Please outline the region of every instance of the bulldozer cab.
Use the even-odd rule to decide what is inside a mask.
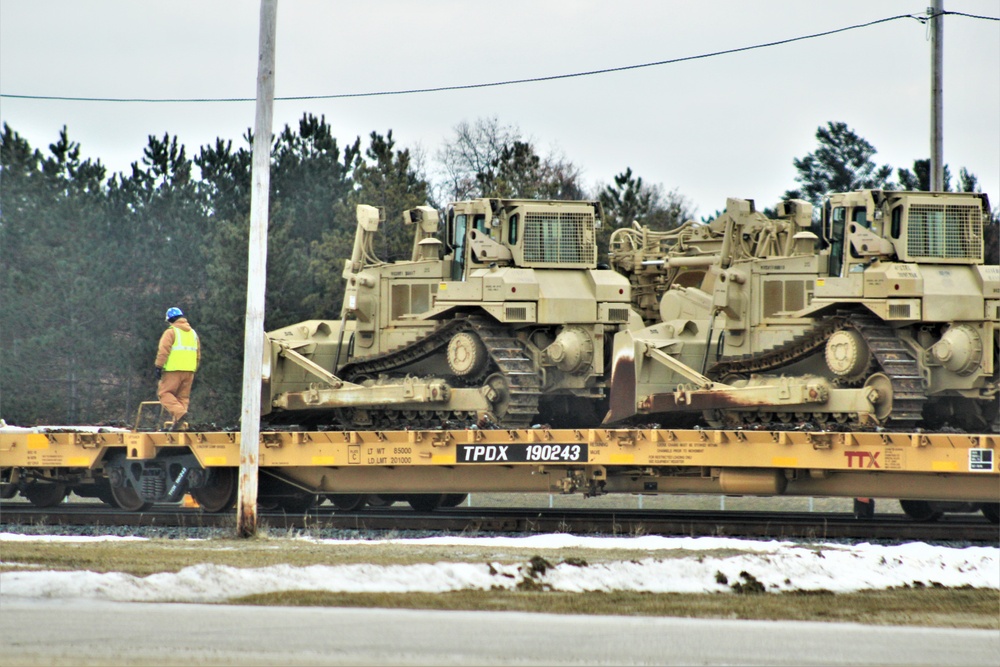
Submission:
[[[914,191],[902,192],[865,190],[828,195],[823,208],[823,237],[829,247],[829,276],[844,277],[853,270],[859,270],[876,258],[891,259],[912,263],[976,264],[983,262],[983,224],[990,210],[986,195],[981,193],[934,193]]]
[[[522,268],[567,268],[596,269],[596,229],[603,217],[601,205],[595,201],[558,201],[487,199],[477,199],[453,204],[447,214],[447,257],[451,262],[449,276],[452,281],[464,281],[473,270],[494,267],[512,266]]]
[[[845,195],[833,195],[826,200],[823,210],[823,225],[824,239],[830,247],[829,272],[830,277],[842,277],[848,273],[851,265],[865,262],[865,255],[858,249],[866,244],[853,244],[851,238],[859,234],[865,235],[869,232],[877,236],[881,236],[881,230],[877,222],[881,221],[880,212],[876,212],[873,200],[869,197],[867,202],[863,198],[845,199]],[[853,195],[863,193],[849,193]],[[885,249],[889,248],[878,244]]]
[[[452,255],[450,278],[454,281],[461,281],[465,280],[466,268],[473,263],[478,263],[479,255],[473,251],[469,238],[481,241],[485,238],[495,241],[492,234],[492,221],[487,223],[487,213],[460,209],[457,213],[454,207],[449,211],[448,222],[448,242]]]

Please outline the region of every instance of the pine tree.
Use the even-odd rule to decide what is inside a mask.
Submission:
[[[878,166],[872,159],[876,153],[875,147],[857,134],[843,122],[830,122],[825,126],[820,126],[815,134],[819,144],[817,150],[800,159],[792,159],[798,174],[795,180],[801,184],[802,188],[790,190],[785,193],[785,199],[800,198],[811,202],[818,207],[826,193],[868,189],[891,189],[892,166],[886,165]]]

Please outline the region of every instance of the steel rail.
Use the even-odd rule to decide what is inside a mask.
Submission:
[[[648,535],[677,536],[719,536],[782,539],[838,539],[969,542],[1000,545],[1000,530],[980,515],[949,515],[936,522],[918,522],[901,515],[877,515],[871,519],[859,519],[844,513],[713,511],[681,510],[599,510],[556,508],[452,508],[422,514],[403,507],[346,512],[322,505],[304,514],[260,511],[260,521],[272,529],[289,530],[433,531],[471,535],[503,533],[523,535],[554,532],[621,537]],[[148,511],[132,513],[94,504],[39,509],[22,501],[3,502],[0,530],[17,531],[18,526],[81,527],[233,528],[233,512],[213,514],[194,508],[159,505]]]

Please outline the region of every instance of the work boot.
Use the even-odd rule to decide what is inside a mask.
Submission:
[[[174,420],[173,424],[170,430],[173,432],[187,430],[187,424],[183,421],[187,415],[186,413],[178,418]]]

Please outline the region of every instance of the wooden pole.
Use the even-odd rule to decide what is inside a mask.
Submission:
[[[943,132],[943,21],[943,0],[933,0],[933,4],[928,10],[932,15],[930,22],[932,59],[931,68],[932,72],[931,135],[930,191],[944,191]]]
[[[240,537],[253,537],[257,530],[257,497],[259,469],[259,435],[262,362],[264,347],[264,314],[266,275],[270,153],[272,133],[276,20],[276,0],[261,0],[260,13],[256,114],[252,159],[252,181],[248,266],[247,303],[245,321],[245,344],[242,398],[240,456],[240,475],[237,510],[237,532]]]

